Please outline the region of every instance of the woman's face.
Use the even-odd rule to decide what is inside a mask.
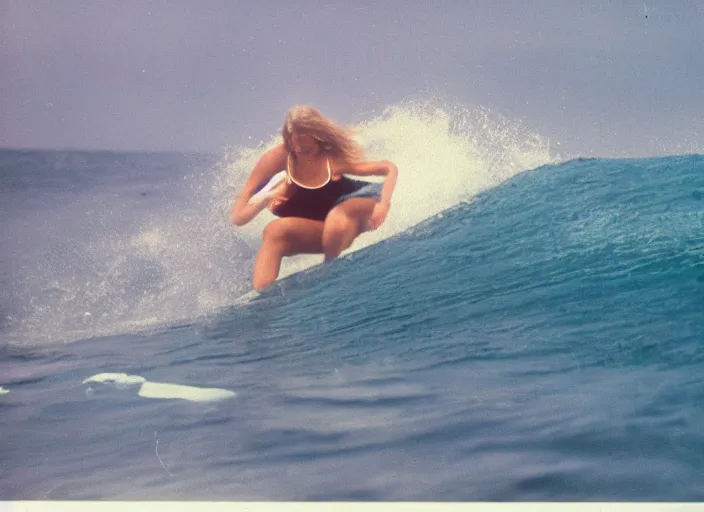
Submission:
[[[317,153],[320,149],[318,143],[315,138],[308,134],[293,132],[291,136],[291,146],[294,152],[298,155],[312,155]]]

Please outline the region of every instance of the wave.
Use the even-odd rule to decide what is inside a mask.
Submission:
[[[552,154],[549,141],[529,131],[518,121],[510,120],[483,107],[469,108],[456,104],[425,100],[411,100],[387,108],[379,115],[356,126],[359,141],[365,146],[369,159],[391,159],[400,169],[393,197],[393,205],[385,223],[377,231],[363,234],[342,256],[380,242],[454,206],[471,200],[475,195],[499,184],[522,171],[560,160],[559,156]],[[279,143],[277,135],[256,147],[237,147],[230,149],[226,164],[229,189],[236,190],[248,175],[261,153]],[[253,248],[257,247],[262,228],[275,217],[265,210],[260,216],[239,231]],[[309,267],[322,260],[317,256],[303,255],[285,260],[281,270],[281,278]],[[221,195],[220,208],[229,208],[232,195]],[[218,185],[215,192],[228,188]]]
[[[77,235],[45,248],[34,266],[24,268],[16,278],[13,317],[5,333],[20,344],[48,344],[130,332],[206,317],[233,303],[251,288],[251,265],[264,225],[274,217],[266,211],[244,228],[234,228],[227,223],[232,202],[261,153],[279,141],[274,135],[258,144],[228,148],[218,164],[184,176],[186,191],[172,204],[167,203],[129,219],[130,230],[125,232],[114,226],[97,223]],[[369,159],[391,159],[400,169],[391,212],[382,228],[362,235],[345,254],[349,254],[389,238],[427,219],[461,203],[527,169],[558,161],[546,140],[524,128],[521,122],[510,120],[481,107],[473,108],[430,100],[415,100],[393,105],[358,126],[358,137],[367,149]],[[323,257],[308,255],[285,259],[280,278],[319,264]],[[60,223],[83,222],[80,205],[71,210],[72,219],[61,219]],[[96,199],[86,195],[82,206],[87,209]]]

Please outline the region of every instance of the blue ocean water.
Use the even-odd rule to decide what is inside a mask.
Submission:
[[[0,151],[0,385],[7,393],[0,395],[0,496],[4,499],[551,501],[701,501],[704,466],[704,350],[704,155],[683,155],[636,159],[555,159],[542,151],[542,144],[498,123],[477,122],[494,136],[477,141],[458,115],[418,118],[402,108],[362,132],[375,150],[391,154],[403,174],[385,232],[364,235],[349,254],[325,267],[314,257],[293,263],[278,282],[262,294],[246,300],[259,224],[241,232],[227,224],[229,201],[260,147],[240,148],[225,157],[201,155],[20,151]],[[151,381],[232,390],[235,398],[209,403],[139,396],[135,387],[83,384],[84,379],[102,372],[126,373]],[[437,166],[431,169],[407,142],[421,130],[429,132]],[[511,139],[511,150],[495,147]]]

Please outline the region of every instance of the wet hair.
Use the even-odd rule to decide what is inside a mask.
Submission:
[[[316,109],[310,106],[295,106],[287,112],[282,129],[282,135],[286,149],[292,153],[291,137],[294,132],[301,134],[308,134],[318,141],[324,151],[335,158],[339,158],[350,163],[358,162],[364,159],[364,149],[353,138],[353,131],[340,125],[324,116]]]

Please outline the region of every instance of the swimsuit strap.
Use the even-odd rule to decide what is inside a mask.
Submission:
[[[295,180],[290,170],[291,169],[290,160],[291,154],[289,153],[287,157],[287,164],[286,173],[291,182],[303,188],[308,189],[318,189],[323,187],[329,183],[332,178],[332,174],[329,159],[326,159],[328,174],[327,180],[321,185],[313,187],[304,185]]]

